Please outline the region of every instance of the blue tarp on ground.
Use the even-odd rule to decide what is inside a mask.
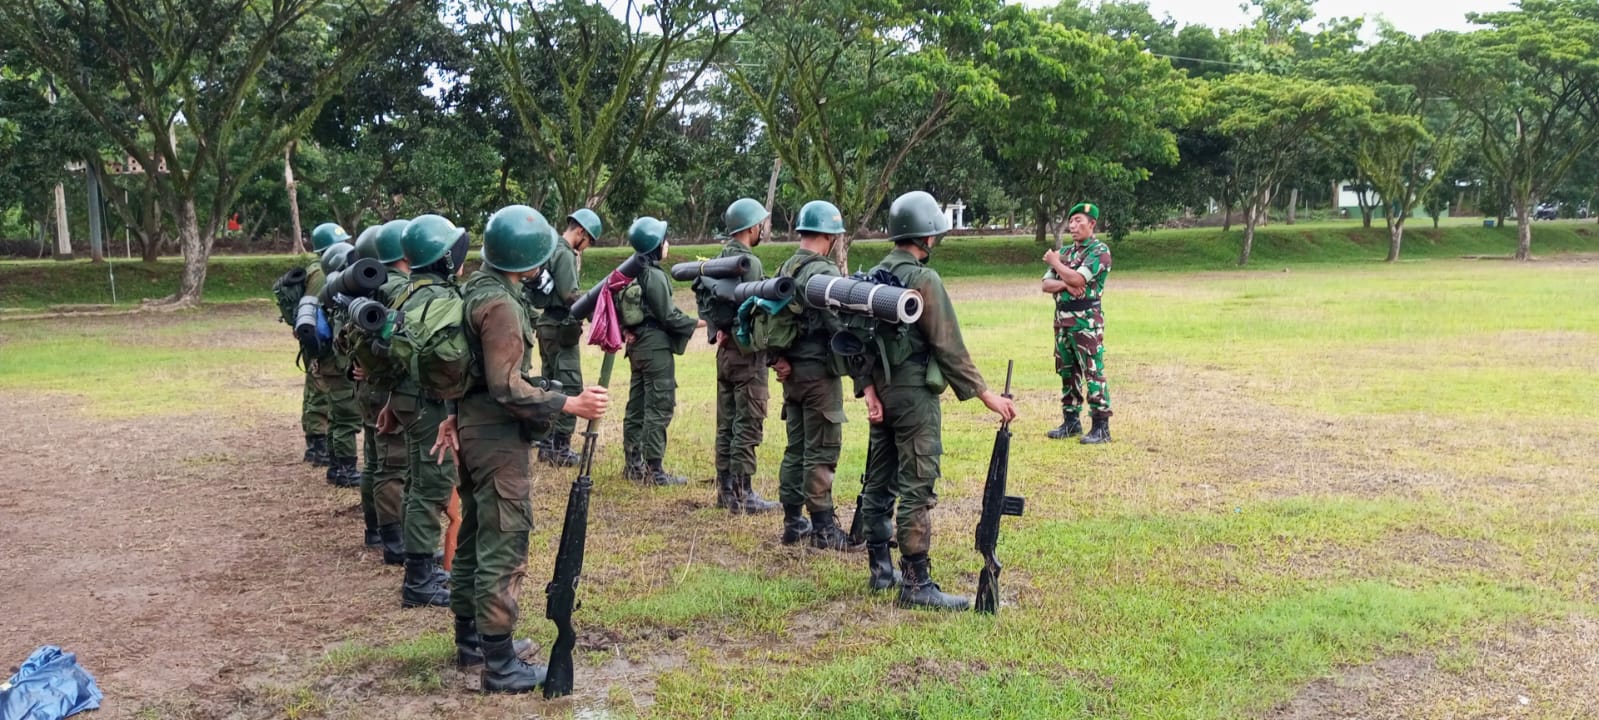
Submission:
[[[73,653],[63,652],[60,647],[46,645],[39,648],[21,665],[19,671],[0,687],[0,720],[58,720],[86,710],[98,709],[103,696],[91,675],[78,664]]]

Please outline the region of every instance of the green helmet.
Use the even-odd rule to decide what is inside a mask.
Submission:
[[[924,191],[914,191],[903,194],[894,200],[889,208],[888,230],[893,242],[904,240],[944,235],[951,229],[951,223],[934,198]]]
[[[729,236],[750,228],[762,222],[769,215],[764,206],[754,199],[746,198],[740,198],[732,203],[726,210],[723,217],[724,230]]]
[[[818,200],[814,200],[807,203],[800,209],[795,227],[797,232],[832,235],[846,233],[840,210],[830,202]]]
[[[350,236],[342,227],[334,223],[323,223],[314,228],[311,235],[313,250],[320,253],[333,244],[349,240]]]
[[[593,210],[586,208],[581,208],[567,216],[568,220],[576,222],[589,234],[592,239],[597,241],[603,231],[603,226],[599,217]]]
[[[379,226],[369,226],[360,233],[354,243],[356,257],[362,259],[368,258],[378,259],[379,255],[377,240],[380,230]]]
[[[349,243],[341,241],[330,245],[321,251],[319,263],[324,275],[344,270],[353,260],[352,256],[355,250]]]
[[[400,248],[399,257],[405,258],[403,239],[406,231],[410,224],[410,220],[402,219],[396,219],[383,224],[378,227],[379,232],[377,244],[385,247],[394,246]]]
[[[552,255],[556,240],[555,230],[539,211],[524,205],[512,205],[498,210],[489,218],[484,233],[482,257],[487,266],[503,272],[525,272],[543,265]]]
[[[425,214],[412,219],[405,228],[401,243],[404,256],[413,268],[423,268],[436,262],[445,256],[460,235],[460,229],[441,216],[430,214]]]
[[[648,254],[658,249],[665,240],[667,231],[667,222],[646,215],[635,220],[628,232],[628,241],[637,254]]]

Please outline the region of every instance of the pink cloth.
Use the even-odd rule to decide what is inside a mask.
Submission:
[[[614,270],[605,281],[606,291],[599,294],[594,311],[589,344],[600,346],[603,352],[610,353],[618,352],[623,346],[621,324],[618,317],[614,295],[622,291],[633,280]]]

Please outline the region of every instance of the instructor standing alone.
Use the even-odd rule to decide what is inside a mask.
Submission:
[[[1068,231],[1075,242],[1063,251],[1049,250],[1042,258],[1049,268],[1042,281],[1042,292],[1053,295],[1055,300],[1055,358],[1057,371],[1062,379],[1063,424],[1047,433],[1051,439],[1063,439],[1082,434],[1080,413],[1086,397],[1092,420],[1091,430],[1079,440],[1084,445],[1110,442],[1109,419],[1112,414],[1104,366],[1104,321],[1100,301],[1112,262],[1111,251],[1094,235],[1100,213],[1098,205],[1084,202],[1071,207],[1068,218]]]

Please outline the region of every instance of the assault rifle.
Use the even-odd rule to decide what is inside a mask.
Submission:
[[[547,602],[546,615],[557,626],[557,637],[551,648],[543,694],[547,700],[568,695],[573,692],[574,672],[573,654],[577,637],[572,622],[573,612],[581,606],[576,594],[580,580],[585,550],[590,497],[593,485],[591,475],[598,432],[598,419],[587,420],[583,435],[583,444],[577,476],[570,489],[552,580],[546,587]],[[599,386],[608,387],[614,365],[615,351],[605,353],[599,380]]]
[[[996,434],[987,477],[984,489],[981,515],[975,531],[975,547],[984,559],[984,565],[980,572],[975,604],[976,612],[991,614],[996,613],[999,605],[999,577],[1002,569],[996,554],[1002,515],[1020,516],[1024,513],[1025,501],[1024,497],[1006,495],[1010,439],[1009,421],[1003,421]],[[1011,398],[1011,384],[1014,365],[1013,360],[1008,363],[1004,397]]]

